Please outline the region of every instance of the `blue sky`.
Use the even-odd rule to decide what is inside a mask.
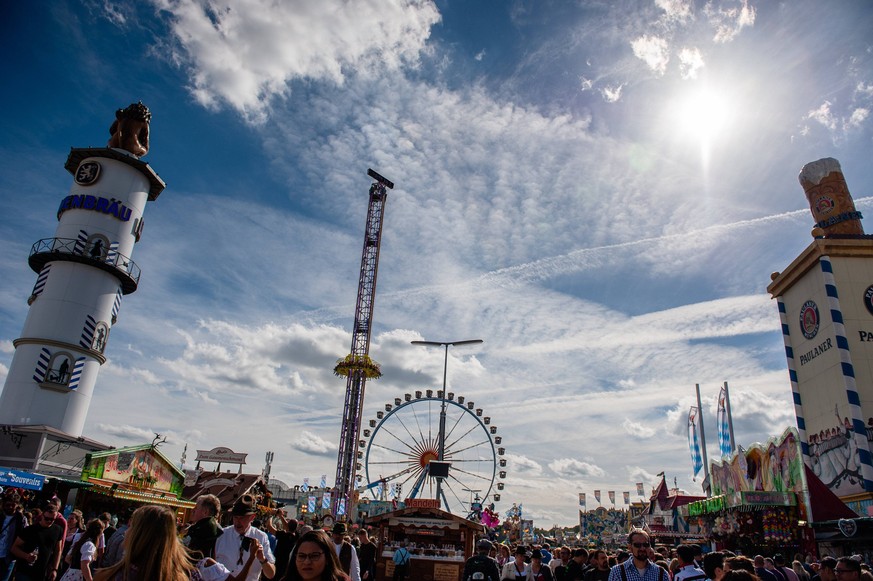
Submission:
[[[166,455],[223,445],[247,453],[254,470],[267,450],[275,451],[273,475],[291,484],[334,474],[344,385],[330,370],[348,350],[371,167],[395,182],[386,209],[371,353],[386,375],[366,388],[365,421],[396,396],[441,383],[442,354],[408,345],[411,340],[485,339],[483,345],[450,353],[448,383],[491,415],[507,449],[508,478],[499,511],[518,501],[540,525],[575,523],[577,492],[634,490],[635,481],[653,485],[660,470],[694,493],[685,429],[686,413],[700,382],[710,429],[719,385],[730,382],[736,435],[741,444],[763,440],[794,423],[777,308],[766,292],[770,272],[783,269],[809,244],[812,221],[797,175],[804,164],[826,156],[838,158],[860,211],[871,212],[873,79],[873,10],[867,1],[712,1],[538,2],[389,0],[268,2],[263,0],[108,2],[82,0],[9,6],[0,28],[6,56],[0,118],[0,266],[0,370],[5,376],[35,277],[25,262],[31,244],[55,232],[55,209],[71,183],[63,165],[69,147],[103,146],[115,109],[141,99],[153,112],[150,163],[169,186],[147,210],[145,231],[132,256],[144,272],[138,292],[125,298],[92,402],[86,435],[116,445],[140,443],[167,433]]]

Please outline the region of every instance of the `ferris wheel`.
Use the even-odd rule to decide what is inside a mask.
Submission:
[[[358,487],[376,499],[386,499],[393,490],[395,498],[435,498],[439,490],[441,505],[445,511],[465,516],[469,513],[471,504],[491,499],[498,502],[504,486],[506,461],[497,428],[476,404],[449,391],[444,399],[442,390],[426,390],[395,399],[393,405],[389,403],[369,421],[369,428],[363,429],[357,458],[363,461],[365,483]],[[440,425],[444,425],[444,463],[439,462]],[[445,412],[445,422],[440,422],[443,408]]]

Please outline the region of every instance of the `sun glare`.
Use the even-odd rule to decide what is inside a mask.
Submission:
[[[678,101],[675,116],[678,128],[686,136],[697,140],[703,145],[708,145],[728,130],[729,108],[724,96],[707,89],[697,89]]]

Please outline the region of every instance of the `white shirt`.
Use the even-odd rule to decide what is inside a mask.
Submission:
[[[241,535],[235,531],[234,526],[230,525],[222,529],[224,533],[216,540],[215,549],[215,560],[225,566],[233,575],[237,575],[242,569],[250,553],[251,548],[241,554],[240,551],[242,542]],[[249,537],[258,541],[263,549],[265,560],[270,563],[275,563],[275,558],[270,549],[269,541],[265,532],[250,526],[243,536]],[[261,562],[254,560],[245,581],[257,581],[262,569]]]
[[[351,551],[351,559],[349,575],[351,581],[361,581],[360,568],[356,550],[355,547],[350,545]],[[342,542],[340,545],[335,544],[335,550],[338,558],[342,547]]]

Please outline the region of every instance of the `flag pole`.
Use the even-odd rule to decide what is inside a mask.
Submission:
[[[736,446],[734,436],[734,432],[732,420],[730,400],[728,383],[727,381],[724,382],[725,398],[725,404],[727,416],[729,431],[731,450],[732,453],[736,451]]]
[[[708,497],[710,494],[710,486],[708,466],[708,461],[705,436],[703,413],[699,384],[695,384],[698,408],[699,421],[701,444],[704,467],[704,477],[702,486]]]

